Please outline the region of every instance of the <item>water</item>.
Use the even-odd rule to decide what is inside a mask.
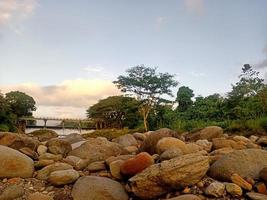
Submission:
[[[72,133],[84,134],[85,133],[90,133],[94,131],[94,130],[89,129],[85,129],[81,130],[81,133],[80,132],[78,129],[69,129],[65,128],[67,129],[49,129],[54,131],[59,135],[68,135]],[[36,130],[39,130],[39,128],[27,128],[26,131],[26,133],[29,133]]]

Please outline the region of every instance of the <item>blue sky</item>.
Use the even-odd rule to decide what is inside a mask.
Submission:
[[[264,75],[267,70],[267,1],[263,0],[167,0],[135,0],[77,0],[73,1],[53,0],[0,0],[0,89],[4,92],[16,89],[24,91],[35,97],[39,108],[37,115],[84,116],[84,109],[101,98],[118,93],[111,82],[128,68],[140,64],[153,67],[158,65],[159,71],[177,74],[176,79],[183,85],[191,87],[197,95],[207,95],[217,92],[223,94],[230,90],[231,84],[235,82],[243,64],[248,63],[258,68]],[[174,94],[179,89],[175,87]]]

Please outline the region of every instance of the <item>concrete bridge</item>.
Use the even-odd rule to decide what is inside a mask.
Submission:
[[[75,129],[78,128],[81,133],[82,128],[83,129],[95,129],[95,123],[93,120],[87,119],[80,119],[68,118],[64,118],[44,117],[20,117],[18,121],[18,126],[19,130],[25,133],[26,128],[43,128],[60,129],[71,128]],[[48,120],[49,121],[59,121],[59,124],[57,125],[47,125]],[[36,124],[37,121],[43,121],[43,124],[39,125]],[[67,126],[65,125],[70,123],[75,124],[75,126],[73,125],[67,125]],[[85,127],[82,126],[86,123],[88,125]]]

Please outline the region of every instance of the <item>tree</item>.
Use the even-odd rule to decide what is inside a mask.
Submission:
[[[11,91],[13,92],[6,93],[5,97],[6,101],[10,108],[13,114],[14,113],[17,117],[28,116],[32,116],[32,112],[36,110],[35,103],[34,99],[30,96],[22,92],[18,91]]]
[[[173,96],[170,88],[178,85],[178,82],[174,80],[174,75],[167,73],[156,73],[157,68],[144,67],[144,65],[140,65],[131,68],[126,71],[127,75],[123,76],[119,76],[117,80],[113,82],[122,92],[126,92],[130,94],[135,96],[141,103],[139,109],[139,110],[142,115],[143,119],[144,127],[147,132],[148,126],[147,119],[150,112],[158,103],[166,99],[160,98],[164,95]]]
[[[267,113],[267,87],[266,85],[263,89],[258,92],[259,98],[261,102],[262,107],[266,115]]]
[[[130,128],[133,128],[138,124],[139,120],[138,110],[139,102],[135,100],[136,99],[130,97],[116,96],[111,96],[107,98],[99,101],[99,102],[88,108],[87,113],[88,118],[90,118],[94,119],[101,129],[102,128],[121,128],[126,126]]]
[[[184,112],[193,104],[192,97],[194,97],[194,95],[193,90],[188,87],[184,86],[180,87],[177,93],[177,96],[176,100],[178,103],[178,111],[183,112]]]

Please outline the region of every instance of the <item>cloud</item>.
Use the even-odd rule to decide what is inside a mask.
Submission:
[[[166,20],[167,19],[161,16],[160,16],[156,18],[156,30],[159,31],[160,31],[163,25]]]
[[[73,116],[80,115],[81,108],[83,111],[82,115],[84,115],[86,109],[91,105],[95,103],[100,99],[105,98],[112,95],[119,95],[120,92],[111,81],[106,80],[92,79],[93,80],[85,79],[76,79],[74,80],[66,80],[61,83],[57,85],[45,86],[41,86],[35,83],[27,83],[12,85],[1,85],[1,92],[5,93],[16,90],[24,92],[33,97],[35,99],[38,109],[39,107],[42,109],[37,111],[39,116],[43,114],[46,115],[52,111],[50,110],[54,110],[52,113],[58,116]],[[46,108],[49,112],[45,112]],[[75,112],[79,111],[79,113]]]
[[[103,67],[99,66],[87,66],[89,67],[85,67],[84,70],[88,72],[92,72],[99,73],[103,72]]]
[[[256,64],[255,67],[259,69],[262,68],[267,68],[267,44],[263,50],[263,54],[265,55],[265,58]]]
[[[185,0],[184,3],[185,1],[185,5],[187,9],[187,10],[195,14],[199,15],[203,15],[204,13],[204,0]]]
[[[198,77],[196,78],[201,77],[202,77],[206,75],[205,73],[201,72],[192,71],[190,74],[194,77]]]
[[[32,15],[37,4],[37,0],[0,0],[0,28],[3,27],[7,27],[13,31],[17,34],[21,34],[21,32],[18,26],[18,22],[22,20],[27,18]]]

